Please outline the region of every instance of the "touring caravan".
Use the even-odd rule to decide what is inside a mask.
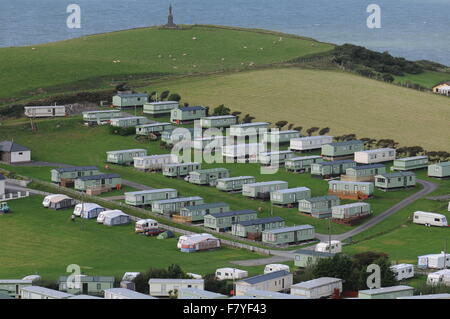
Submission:
[[[248,271],[243,270],[235,268],[231,268],[227,267],[225,268],[220,268],[216,270],[215,274],[215,278],[218,280],[231,280],[240,279],[248,277]]]
[[[439,253],[441,254],[430,254],[426,255],[418,256],[418,262],[417,264],[418,268],[422,268],[422,269],[426,268],[435,269],[441,269],[445,268],[450,267],[450,254],[447,254],[443,252]]]
[[[75,206],[75,208],[73,214],[82,218],[89,219],[95,218],[98,217],[98,214],[106,210],[106,209],[99,205],[94,203],[80,203]]]
[[[397,264],[399,265],[394,265],[390,267],[391,270],[395,275],[396,280],[399,281],[406,279],[413,278],[414,276],[414,266],[411,264]]]
[[[430,226],[447,227],[448,223],[445,215],[435,213],[419,211],[415,211],[413,217],[413,222],[417,224],[425,225],[426,226]]]
[[[48,195],[44,197],[44,199],[42,203],[43,207],[48,208],[50,204],[51,199],[58,196],[62,196],[62,194],[50,194],[52,195]]]
[[[265,274],[282,270],[290,271],[290,269],[288,265],[280,264],[268,264],[265,266],[264,273]]]
[[[442,285],[450,287],[450,269],[443,269],[436,272],[428,274],[427,279],[427,284],[433,286],[438,285]]]
[[[103,224],[106,216],[109,214],[118,213],[124,213],[120,210],[106,210],[102,212],[97,216],[97,223]]]
[[[135,224],[135,232],[138,233],[142,233],[146,232],[150,230],[158,229],[159,225],[157,221],[152,219],[139,219]]]
[[[338,253],[342,252],[342,244],[340,241],[336,240],[330,240],[332,241],[322,242],[318,243],[315,248],[315,251],[319,252]]]

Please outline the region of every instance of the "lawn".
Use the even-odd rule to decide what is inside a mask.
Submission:
[[[0,269],[0,278],[21,278],[30,274],[38,274],[49,279],[55,279],[59,276],[65,274],[66,266],[70,264],[79,264],[83,272],[90,275],[105,275],[122,276],[125,271],[144,271],[151,267],[166,267],[173,263],[179,264],[187,272],[205,274],[214,272],[216,268],[221,267],[232,266],[229,261],[259,258],[263,256],[245,250],[235,249],[224,247],[219,250],[195,253],[182,253],[176,247],[176,239],[159,240],[155,238],[136,235],[132,225],[109,227],[98,224],[93,220],[83,220],[77,219],[75,223],[70,220],[71,210],[62,210],[56,211],[43,208],[41,204],[42,196],[33,196],[26,198],[9,202],[13,213],[6,215],[0,215],[0,231],[2,242],[2,249]],[[262,271],[263,266],[243,268],[249,270],[251,274],[256,274]]]
[[[395,82],[402,83],[406,83],[408,82],[422,85],[422,86],[430,89],[438,83],[446,81],[450,81],[450,72],[444,73],[446,72],[426,71],[423,73],[415,75],[409,74],[402,76],[395,76]]]
[[[1,48],[0,80],[2,84],[0,91],[0,100],[16,97],[21,98],[36,96],[43,96],[53,93],[81,90],[92,90],[98,88],[111,88],[111,82],[146,78],[151,79],[156,77],[231,70],[238,70],[258,66],[287,61],[296,58],[331,50],[334,46],[297,36],[266,32],[256,32],[252,30],[206,26],[190,26],[183,30],[159,29],[155,27],[135,29],[89,36],[63,41],[24,47]]]
[[[213,108],[223,103],[232,110],[242,112],[242,116],[248,113],[258,120],[273,122],[284,120],[306,129],[314,126],[331,128],[331,135],[355,133],[359,138],[368,137],[379,139],[392,138],[403,146],[419,145],[429,150],[450,151],[450,110],[448,98],[404,88],[340,71],[320,70],[310,70],[295,68],[285,68],[244,72],[225,75],[216,75],[156,82],[146,90],[157,90],[168,89],[180,93],[184,101],[188,101],[191,105],[207,105]]]

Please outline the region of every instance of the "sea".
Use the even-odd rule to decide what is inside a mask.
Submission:
[[[166,23],[169,4],[173,6],[174,22],[180,24],[212,24],[267,29],[305,36],[336,44],[351,43],[364,46],[377,51],[387,51],[395,56],[401,56],[411,60],[427,59],[450,66],[450,0],[260,0],[0,0],[0,47],[35,45],[89,35],[139,27],[159,25]],[[80,28],[68,28],[67,21],[69,14],[66,9],[71,5],[77,5],[80,9]],[[373,21],[372,14],[379,14],[378,24],[368,26],[367,20]],[[376,12],[367,9],[376,8]]]

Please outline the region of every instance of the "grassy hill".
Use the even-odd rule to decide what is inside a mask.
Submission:
[[[309,70],[294,68],[284,68],[280,69],[261,70],[234,74],[182,79],[154,84],[151,88],[156,90],[169,89],[177,92],[192,105],[200,104],[215,107],[223,103],[234,111],[241,111],[243,116],[248,113],[256,117],[256,120],[265,120],[273,123],[283,119],[306,129],[313,126],[322,127],[330,127],[332,135],[355,133],[359,137],[384,138],[393,139],[405,146],[419,145],[429,150],[450,150],[450,124],[450,107],[448,98],[399,87],[341,71],[323,70]]]
[[[89,36],[63,41],[33,46],[4,48],[0,49],[2,60],[0,67],[0,100],[8,101],[9,98],[28,97],[33,94],[42,95],[79,89],[91,89],[108,87],[111,82],[142,77],[150,78],[165,75],[178,75],[248,68],[250,63],[257,66],[286,61],[299,57],[331,50],[334,46],[308,39],[290,35],[282,35],[278,33],[210,26],[193,26],[180,30],[173,30],[153,28],[143,28]]]

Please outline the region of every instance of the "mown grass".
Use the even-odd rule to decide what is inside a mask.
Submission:
[[[235,111],[241,111],[243,116],[248,113],[260,120],[268,121],[274,123],[283,119],[306,129],[314,126],[331,128],[331,135],[355,133],[359,137],[369,137],[379,139],[393,139],[403,146],[419,145],[429,150],[450,151],[450,111],[448,98],[404,88],[340,71],[320,70],[309,70],[294,68],[276,69],[252,71],[226,75],[217,75],[157,82],[147,89],[161,90],[168,88],[181,94],[184,100],[193,105],[199,104],[214,107],[223,104]]]
[[[63,41],[33,46],[4,48],[0,49],[2,60],[0,67],[0,99],[16,97],[28,97],[32,94],[44,95],[53,92],[60,92],[107,87],[114,81],[126,81],[145,77],[150,79],[162,76],[221,71],[248,68],[250,63],[256,66],[282,62],[295,58],[331,50],[334,46],[308,39],[287,35],[280,40],[280,34],[265,33],[242,29],[220,28],[209,26],[196,26],[182,30],[173,30],[153,28],[142,28],[89,36]]]
[[[414,75],[409,74],[402,76],[395,76],[395,82],[402,83],[407,83],[409,82],[414,84],[418,84],[422,86],[430,89],[438,83],[446,81],[450,81],[450,72],[425,71],[425,72],[420,74]]]

